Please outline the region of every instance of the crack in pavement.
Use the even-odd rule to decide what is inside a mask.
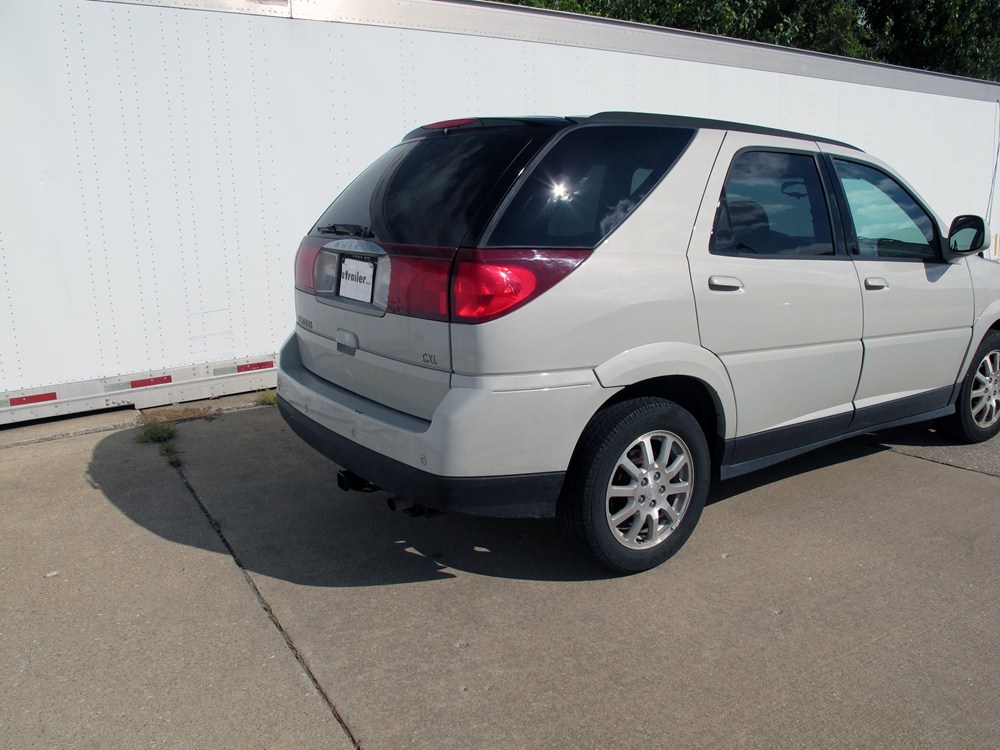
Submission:
[[[361,745],[325,690],[319,682],[317,677],[276,615],[224,534],[219,523],[212,515],[179,465],[176,470],[187,490],[199,508],[243,575],[261,607],[281,636],[301,668],[312,682],[313,686],[349,739],[355,750],[362,750]]]

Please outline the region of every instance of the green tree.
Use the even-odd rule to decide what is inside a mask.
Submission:
[[[508,2],[683,29],[973,77],[992,79],[1000,78],[1000,2],[996,0],[507,0]]]
[[[870,58],[899,65],[985,79],[1000,79],[1000,4],[995,0],[924,0],[918,3],[913,0],[859,0],[858,5],[871,37]]]

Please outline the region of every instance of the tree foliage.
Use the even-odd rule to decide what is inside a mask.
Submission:
[[[860,4],[866,28],[871,31],[871,58],[905,66],[986,79],[1000,80],[1000,4],[995,0],[925,0],[919,3],[912,0],[863,0]]]
[[[984,79],[1000,79],[1000,2],[996,0],[505,0],[510,3],[573,12],[689,30]]]

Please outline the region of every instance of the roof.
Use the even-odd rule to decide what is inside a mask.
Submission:
[[[844,147],[860,151],[856,146],[824,137],[743,123],[712,119],[648,113],[622,112],[601,112],[586,118],[585,122],[607,122],[657,125],[701,129],[726,130],[820,142]]]

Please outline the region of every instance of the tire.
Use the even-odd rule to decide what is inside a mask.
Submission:
[[[676,553],[689,537],[701,516],[710,480],[710,459],[706,438],[696,419],[680,406],[661,398],[637,398],[613,405],[598,413],[588,426],[574,456],[557,510],[560,526],[571,545],[602,566],[617,573],[633,573],[654,568]]]
[[[950,419],[948,426],[951,433],[960,441],[970,443],[985,442],[1000,433],[1000,330],[989,330],[977,350],[962,382],[956,406],[956,413]]]

